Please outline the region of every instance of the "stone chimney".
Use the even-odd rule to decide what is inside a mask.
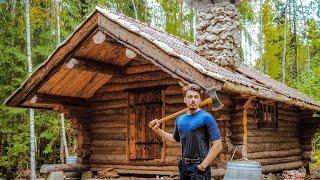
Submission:
[[[196,27],[197,31],[196,37],[195,44],[198,54],[204,57],[208,60],[213,62],[229,70],[234,71],[240,61],[240,40],[239,21],[239,17],[238,13],[237,8],[234,3],[230,3],[230,1],[226,0],[185,0],[187,3],[192,5],[196,9],[197,13],[197,23]]]

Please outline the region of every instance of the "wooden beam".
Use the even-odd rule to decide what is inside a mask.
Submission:
[[[103,43],[106,39],[106,35],[101,31],[98,31],[98,33],[97,31],[93,37],[93,41],[95,44],[99,44]]]
[[[124,74],[120,67],[109,64],[107,64],[100,62],[95,61],[81,58],[73,57],[75,58],[71,58],[66,64],[67,68],[70,69],[75,68],[82,71],[86,71],[104,74],[107,75],[122,75]]]
[[[136,53],[128,48],[127,47],[125,53],[126,57],[129,57],[127,58],[132,59],[136,57],[138,55]]]
[[[88,104],[87,99],[75,97],[61,96],[56,95],[42,94],[37,94],[33,96],[30,101],[31,104],[37,103],[54,104],[74,105],[78,105],[77,104],[84,106]]]
[[[79,28],[67,39],[67,43],[65,43],[58,47],[46,61],[45,63],[40,66],[24,84],[19,87],[19,89],[14,92],[4,103],[9,106],[14,106],[18,107],[24,102],[35,94],[41,87],[56,71],[63,63],[63,61],[69,57],[72,54],[78,50],[90,34],[96,30],[98,26],[97,22],[99,13],[95,12],[90,15],[88,19],[83,22]]]

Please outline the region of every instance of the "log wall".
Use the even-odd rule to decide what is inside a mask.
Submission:
[[[149,87],[163,87],[162,97],[164,104],[162,112],[163,116],[166,116],[185,108],[181,87],[178,80],[172,78],[158,68],[148,63],[141,61],[133,61],[124,71],[129,75],[114,77],[105,85],[100,88],[90,100],[91,114],[91,121],[90,125],[91,135],[91,140],[90,149],[91,155],[89,160],[93,170],[100,170],[104,167],[108,166],[113,167],[117,167],[129,170],[137,169],[137,166],[143,166],[147,171],[158,170],[161,165],[161,171],[177,171],[177,165],[180,154],[180,144],[163,143],[161,159],[151,160],[128,160],[127,143],[127,118],[128,114],[127,89]],[[231,102],[230,98],[226,95],[219,94],[220,100],[224,103],[225,107],[219,112],[213,112],[216,118],[220,129],[224,146],[224,150],[212,165],[217,168],[224,168],[226,163],[226,159],[231,156],[228,153],[227,142],[231,144],[230,136],[231,136],[229,127],[230,113],[229,115]],[[171,120],[161,127],[168,132],[173,131],[175,121]],[[221,174],[222,171],[217,171]]]
[[[89,108],[84,106],[73,106],[69,105],[67,106],[63,106],[63,110],[61,110],[64,114],[65,112],[65,117],[70,120],[72,126],[74,131],[73,131],[76,138],[77,143],[76,152],[78,157],[77,162],[83,164],[89,164],[90,153],[90,149],[92,137],[90,126],[91,112]]]
[[[173,85],[178,85],[178,80],[172,78],[157,67],[147,62],[138,60],[136,61],[132,61],[128,66],[124,68],[126,75],[113,77],[108,83],[100,88],[90,100],[92,113],[90,127],[92,134],[92,139],[90,149],[91,153],[90,162],[93,170],[98,170],[105,166],[120,167],[126,169],[136,169],[136,166],[144,166],[175,165],[177,157],[171,156],[166,156],[166,159],[146,160],[128,160],[127,139],[128,102],[127,101],[128,89],[147,88],[153,87],[158,88],[164,88]],[[153,170],[149,168],[148,171]]]
[[[299,117],[301,117],[301,111],[297,108],[287,106],[283,104],[280,104],[278,110],[278,120],[279,118],[278,130],[271,130],[259,129],[257,124],[258,120],[254,114],[254,110],[251,106],[248,110],[247,118],[248,122],[247,126],[248,130],[247,137],[247,158],[250,160],[259,161],[262,165],[263,173],[274,172],[290,169],[294,169],[303,166],[305,161],[304,154],[308,152],[309,146],[307,146],[302,143],[305,139],[301,132],[306,130],[301,128],[301,122]],[[236,99],[237,105],[232,114],[231,127],[231,131],[233,135],[231,139],[235,145],[243,145],[243,138],[244,134],[243,125],[243,105],[247,100],[243,98]],[[312,145],[309,142],[308,140],[308,145]],[[309,127],[308,125],[303,127]]]
[[[305,111],[300,113],[300,124],[299,122],[300,141],[302,152],[302,158],[305,163],[307,163],[311,161],[311,154],[313,149],[312,140],[313,139],[316,132],[319,131],[320,127],[320,118],[318,117],[313,117],[313,112],[309,111]]]

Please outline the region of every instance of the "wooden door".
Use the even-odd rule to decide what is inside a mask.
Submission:
[[[161,151],[162,143],[161,138],[148,127],[150,121],[156,118],[161,118],[162,114],[162,98],[161,89],[151,89],[142,91],[129,92],[128,97],[129,110],[128,125],[128,155],[130,160],[144,160],[161,159]]]

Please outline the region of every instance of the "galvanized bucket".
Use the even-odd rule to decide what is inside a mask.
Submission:
[[[66,159],[66,163],[69,164],[76,164],[77,162],[77,156],[68,156]]]
[[[261,164],[259,162],[244,160],[246,161],[229,161],[227,162],[227,166],[224,178],[224,180],[261,180],[262,178]]]

